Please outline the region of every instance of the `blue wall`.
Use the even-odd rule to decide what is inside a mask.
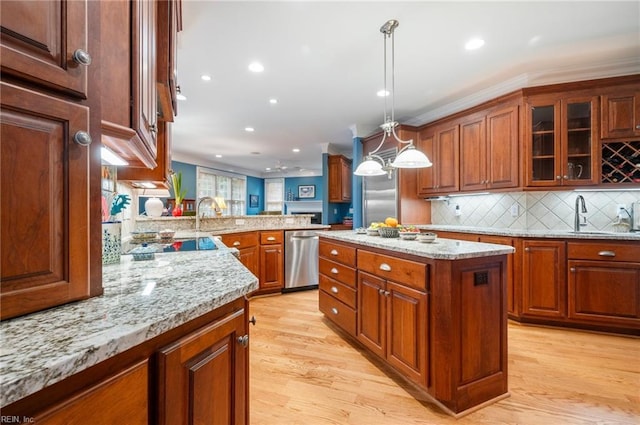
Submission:
[[[284,179],[285,201],[287,200],[287,195],[290,189],[293,195],[294,200],[319,200],[323,199],[324,184],[322,176],[308,176],[306,177],[288,177]],[[298,199],[298,185],[315,185],[315,198],[308,198]]]
[[[264,210],[264,179],[250,176],[247,176],[246,185],[247,192],[246,197],[247,215],[257,215],[260,211]],[[259,198],[258,207],[250,208],[250,195],[257,195]]]
[[[356,229],[360,227],[366,227],[363,223],[363,207],[362,202],[363,198],[362,189],[362,181],[363,177],[354,175],[352,175],[352,191],[353,213],[353,228]],[[354,171],[362,160],[363,154],[363,150],[362,139],[358,137],[353,137],[352,155],[353,161],[352,166]]]
[[[191,164],[183,163],[175,161],[172,161],[172,170],[177,173],[178,172],[182,172],[182,187],[187,190],[187,195],[186,193],[185,199],[197,199],[197,188],[196,183],[197,175],[196,166]],[[170,190],[172,197],[175,196],[172,187]]]

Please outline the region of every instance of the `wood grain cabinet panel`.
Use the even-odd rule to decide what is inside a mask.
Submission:
[[[486,117],[482,114],[477,114],[468,118],[460,124],[460,190],[472,190],[485,189],[487,186],[487,154],[486,131]]]
[[[39,310],[89,296],[89,246],[87,234],[89,225],[89,148],[73,142],[73,135],[79,131],[89,131],[89,108],[2,82],[0,88],[2,101],[0,146],[2,199],[0,221],[2,260],[1,315],[3,319]]]
[[[500,108],[493,111],[489,112],[486,118],[487,122],[487,147],[486,151],[487,159],[487,176],[486,180],[487,188],[493,189],[515,187],[519,185],[519,119],[519,105],[512,105]]]
[[[191,334],[160,350],[158,354],[158,424],[199,424],[232,425],[248,423],[247,407],[248,385],[248,356],[246,328],[247,319],[244,309],[235,312]]]
[[[281,290],[284,285],[284,260],[283,249],[284,235],[283,231],[260,231],[260,250],[259,267],[260,271],[259,280],[259,292],[276,292]]]
[[[226,234],[220,236],[222,241],[227,247],[239,249],[239,259],[244,266],[248,268],[250,272],[257,276],[259,275],[259,240],[257,232],[244,232],[240,233]]]
[[[602,139],[616,139],[635,138],[640,137],[640,90],[637,86],[633,87],[620,88],[613,93],[606,94],[601,97],[602,119],[601,135]]]
[[[567,300],[566,287],[566,267],[567,261],[565,241],[524,240],[523,246],[522,307],[522,316],[530,316],[557,319],[566,319]]]
[[[420,169],[417,173],[417,189],[419,195],[428,195],[438,193],[449,193],[459,191],[459,138],[460,130],[458,124],[432,127],[428,127],[419,132],[416,148],[426,154],[433,164],[432,167]]]
[[[0,56],[2,60],[2,74],[11,75],[81,98],[87,98],[88,76],[88,68],[74,60],[73,55],[78,50],[82,50],[90,55],[97,56],[99,52],[90,52],[87,43],[88,37],[87,2],[83,0],[66,2],[55,1],[3,1],[0,22],[2,29],[0,37]]]
[[[329,191],[329,202],[338,203],[344,203],[351,202],[352,195],[351,180],[352,182],[351,160],[341,155],[330,155],[328,158],[328,169]]]

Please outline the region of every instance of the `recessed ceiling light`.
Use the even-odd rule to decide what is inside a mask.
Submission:
[[[218,158],[222,158],[222,155],[220,154],[216,154],[215,157]]]
[[[385,90],[381,90],[377,92],[377,96],[380,97],[386,97],[390,95],[390,92]]]
[[[300,149],[298,148],[293,148],[292,151],[296,153],[300,152]]]
[[[266,171],[270,171],[272,169],[270,167],[266,167],[265,169]]]
[[[200,76],[203,81],[211,81],[211,79],[212,79],[210,75],[204,74]]]
[[[270,100],[269,98],[269,103],[272,104],[277,104],[278,102],[279,101],[275,98],[271,98]]]
[[[186,101],[187,99],[187,97],[180,93],[176,95],[176,98],[181,101]]]
[[[261,63],[257,62],[253,62],[249,65],[248,69],[253,72],[258,73],[262,72],[264,71],[264,67]]]
[[[478,38],[473,38],[468,41],[465,45],[465,49],[469,50],[473,50],[477,49],[481,47],[485,44],[485,40]]]
[[[256,130],[252,127],[245,127],[245,131],[248,132],[253,132]]]

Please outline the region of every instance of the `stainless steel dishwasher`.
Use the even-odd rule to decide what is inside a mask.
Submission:
[[[319,239],[315,231],[308,231],[301,230],[297,231],[289,231],[285,232],[285,282],[283,292],[305,289],[317,288],[319,276],[318,263],[319,254],[318,253]]]

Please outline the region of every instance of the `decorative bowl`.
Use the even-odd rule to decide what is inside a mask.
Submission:
[[[159,231],[158,234],[159,235],[161,239],[173,239],[175,235],[176,232],[170,229],[164,229],[166,230]]]
[[[399,235],[401,239],[408,240],[415,240],[419,234],[421,232],[399,232]]]
[[[148,241],[156,239],[157,236],[157,232],[153,231],[136,231],[131,233],[132,238],[133,242],[141,242]]]
[[[391,227],[380,227],[382,228],[378,228],[379,235],[384,238],[397,238],[399,235],[399,231],[397,228]]]
[[[133,261],[146,261],[155,259],[155,255],[156,249],[149,246],[145,243],[140,246],[130,251],[133,257]]]
[[[367,229],[363,227],[358,227],[360,228],[355,229],[356,234],[365,234],[367,233]]]
[[[437,238],[437,234],[435,233],[427,232],[425,233],[421,233],[417,236],[417,240],[420,242],[426,243],[430,243],[434,242]]]
[[[366,234],[370,236],[379,236],[378,228],[367,228],[366,230]]]

